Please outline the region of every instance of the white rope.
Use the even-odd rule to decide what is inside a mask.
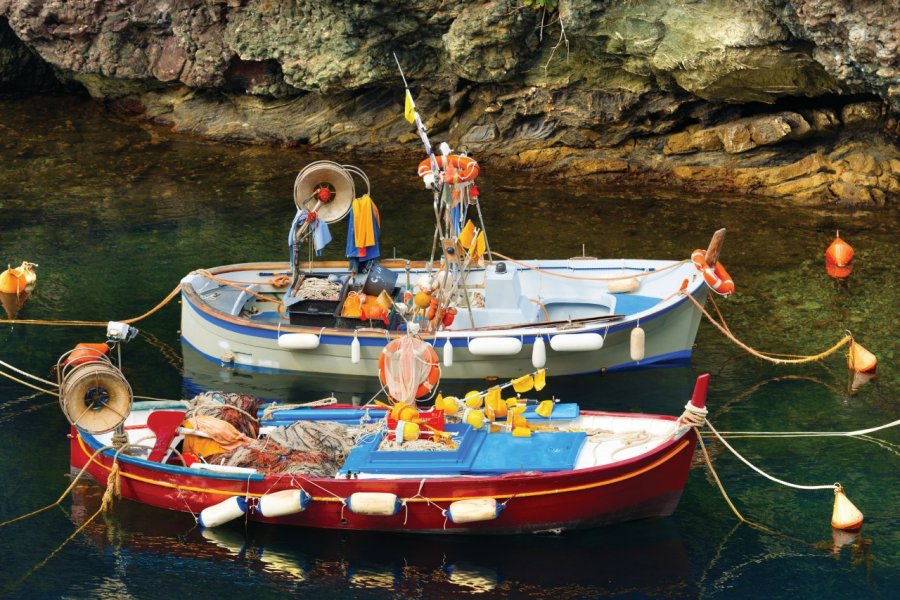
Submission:
[[[846,432],[780,432],[758,431],[728,431],[718,432],[720,436],[730,437],[741,436],[772,437],[848,437],[861,436],[900,425],[900,419],[883,425],[864,429]]]
[[[748,461],[730,445],[725,440],[707,419],[705,423],[727,449],[733,453],[736,457],[753,470],[764,477],[772,481],[791,488],[805,490],[836,489],[836,484],[820,485],[804,485],[794,484],[774,477],[766,473]]]
[[[13,371],[19,374],[41,383],[49,386],[56,387],[59,383],[40,378],[31,374],[19,369],[12,365],[0,360],[0,365]]]

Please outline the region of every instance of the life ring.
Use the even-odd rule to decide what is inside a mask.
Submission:
[[[441,374],[438,355],[433,346],[425,342],[421,342],[425,345],[424,356],[424,360],[430,367],[428,374],[424,381],[419,385],[416,391],[415,398],[421,398],[430,395],[434,390],[440,379]],[[379,379],[383,386],[387,387],[387,379],[385,371],[385,358],[388,354],[392,354],[399,350],[400,344],[400,338],[390,341],[380,355],[378,363]]]
[[[479,166],[477,162],[470,157],[459,155],[451,155],[448,157],[450,166],[456,169],[457,176],[456,179],[459,182],[467,182],[474,181],[479,173]],[[423,178],[433,174],[431,160],[430,158],[426,158],[419,164],[418,171],[418,175]],[[438,168],[444,171],[446,167],[444,156],[440,155],[435,157]],[[451,180],[447,183],[453,183]]]
[[[712,290],[721,295],[726,296],[734,293],[735,289],[735,285],[731,277],[726,270],[721,261],[716,262],[714,268],[710,268],[706,259],[706,250],[698,249],[692,253],[691,258],[694,265],[703,275],[705,281]]]

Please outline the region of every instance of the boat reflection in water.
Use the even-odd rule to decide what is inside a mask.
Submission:
[[[364,589],[370,595],[382,589],[387,597],[421,596],[425,587],[431,597],[452,597],[468,593],[490,593],[486,597],[504,597],[514,593],[537,597],[563,593],[567,597],[631,594],[677,597],[696,595],[687,554],[678,528],[671,519],[653,519],[593,530],[556,535],[457,537],[334,532],[329,530],[287,529],[252,523],[200,530],[190,515],[165,511],[122,500],[102,519],[95,520],[83,532],[103,554],[124,555],[133,571],[121,574],[128,584],[135,570],[164,561],[167,576],[191,576],[191,571],[202,568],[207,574],[221,572],[224,586],[231,579],[235,585],[246,585],[249,578],[269,591],[317,592],[352,596]],[[100,507],[103,490],[94,483],[78,483],[72,493],[72,520],[79,526]]]

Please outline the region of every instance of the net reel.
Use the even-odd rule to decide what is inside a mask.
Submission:
[[[332,223],[343,219],[349,211],[355,196],[355,188],[351,170],[359,170],[354,167],[346,167],[331,161],[316,161],[302,169],[295,180],[293,194],[295,204],[299,210],[305,210],[316,213],[316,218],[327,223]]]
[[[99,352],[85,354],[83,350],[77,358],[72,359],[73,350],[63,355],[56,364],[59,375],[59,395],[61,410],[71,425],[90,434],[100,434],[112,431],[123,424],[130,413],[133,401],[132,389],[119,368],[115,366],[107,356]]]

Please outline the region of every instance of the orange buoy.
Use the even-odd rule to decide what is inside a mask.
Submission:
[[[85,363],[99,360],[108,355],[110,351],[109,345],[104,342],[99,343],[78,343],[62,363],[68,365],[76,366]]]
[[[850,265],[854,255],[853,249],[850,245],[840,238],[838,231],[834,240],[825,252],[826,262],[838,267],[846,267]]]
[[[827,274],[834,279],[839,280],[846,279],[852,273],[853,267],[852,265],[840,266],[834,264],[827,260],[825,262]]]
[[[861,512],[846,496],[842,487],[837,483],[834,492],[835,495],[831,525],[836,529],[847,531],[857,531],[861,528],[864,517]]]
[[[36,274],[34,270],[36,264],[23,261],[21,265],[15,268],[9,267],[0,274],[0,292],[11,294],[18,294],[29,291],[33,288],[36,282]]]
[[[854,340],[852,340],[850,346],[848,357],[848,365],[851,370],[858,373],[874,373],[877,366],[877,357]]]
[[[9,320],[15,320],[20,309],[24,304],[28,297],[28,293],[24,291],[17,294],[13,293],[0,292],[0,301]]]

